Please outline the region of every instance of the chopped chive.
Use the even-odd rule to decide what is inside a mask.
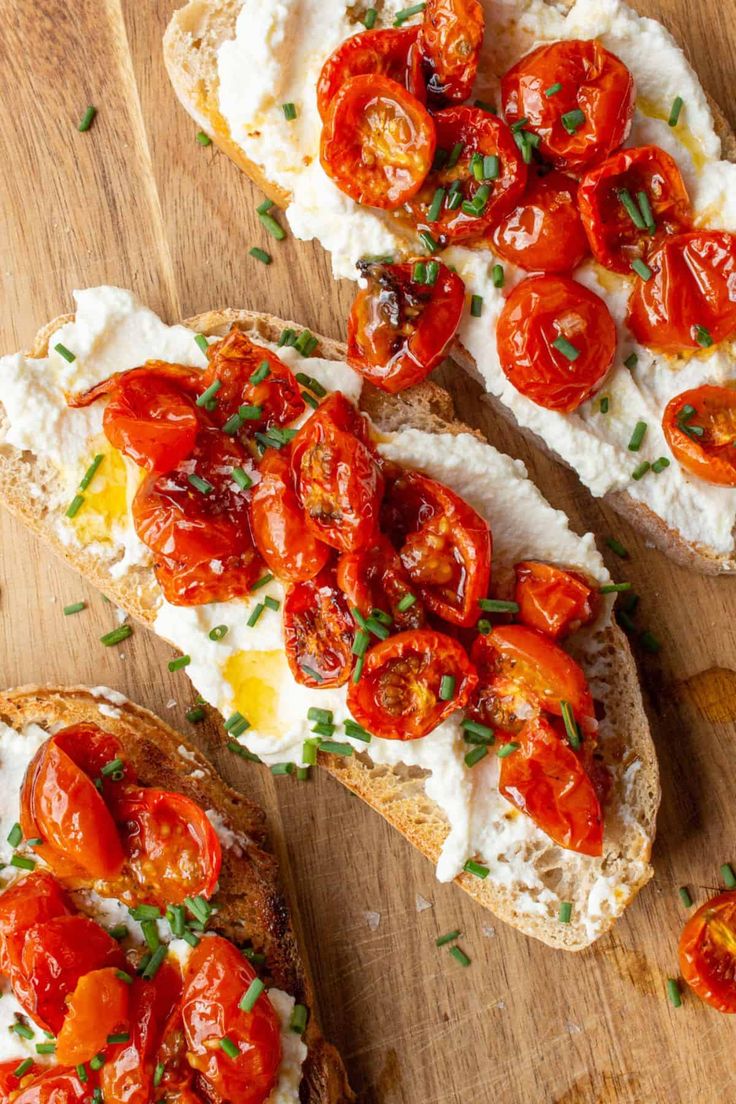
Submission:
[[[456,680],[455,676],[444,674],[441,679],[438,695],[440,700],[445,701],[449,701],[453,698],[455,691]]]
[[[38,1054],[53,1054],[56,1048],[56,1044],[52,1042],[48,1042],[46,1043],[40,1043],[36,1044],[35,1049]]]
[[[10,865],[15,868],[30,871],[34,870],[36,868],[37,864],[36,860],[15,854],[11,859]]]
[[[632,472],[632,478],[636,481],[641,480],[645,474],[649,472],[652,466],[650,462],[646,461],[642,461]]]
[[[205,719],[205,710],[200,706],[196,706],[185,712],[185,717],[188,722],[194,724],[199,723]]]
[[[645,650],[652,654],[656,654],[661,651],[662,645],[656,636],[651,631],[647,630],[642,632],[639,638],[640,643]]]
[[[18,1079],[20,1079],[33,1067],[33,1059],[29,1057],[23,1060],[13,1071],[13,1076]],[[80,128],[81,130],[81,123]]]
[[[218,1041],[221,1048],[229,1058],[234,1059],[238,1057],[240,1052],[237,1046],[228,1036],[224,1036]]]
[[[265,603],[257,603],[246,622],[247,627],[254,627],[260,618],[265,608]]]
[[[514,601],[486,598],[478,599],[478,604],[481,609],[486,612],[505,613],[515,614],[519,612],[519,604]]]
[[[683,99],[678,94],[673,101],[668,121],[668,125],[672,128],[676,127],[679,121],[681,112],[684,105]]]
[[[647,423],[640,420],[636,424],[629,442],[628,447],[629,451],[639,451],[647,430]]]
[[[464,967],[469,967],[471,963],[470,958],[457,945],[453,945],[450,949],[450,954]]]
[[[24,1023],[20,1022],[16,1022],[11,1026],[11,1030],[17,1035],[25,1039],[30,1040],[34,1038],[34,1031]]]
[[[197,143],[204,147],[208,146],[212,144],[212,140],[210,138],[205,132],[200,130],[195,136],[195,139]]]
[[[704,348],[710,348],[713,344],[713,338],[708,329],[700,325],[695,325],[693,328],[693,335],[698,345]]]
[[[72,519],[76,516],[84,502],[84,497],[80,494],[76,494],[67,509],[65,515],[68,518]]]
[[[568,901],[564,901],[560,903],[558,914],[558,918],[560,922],[566,924],[570,923],[572,912],[572,903]]]
[[[331,738],[334,734],[336,726],[332,723],[322,723],[318,722],[312,727],[311,731],[323,738]]]
[[[498,178],[500,169],[500,163],[497,155],[487,155],[483,157],[483,179],[487,181],[493,181]]]
[[[325,397],[327,392],[323,385],[313,377],[303,372],[298,372],[295,377],[297,381],[307,387],[316,395],[321,398]]]
[[[185,898],[183,903],[195,920],[202,924],[206,924],[212,912],[212,908],[206,900],[202,896],[199,895]]]
[[[636,200],[643,217],[647,229],[651,234],[656,230],[656,225],[648,195],[646,191],[642,190],[637,192]]]
[[[487,878],[490,872],[489,868],[469,858],[464,865],[463,870],[483,880]]]
[[[346,757],[352,757],[354,750],[352,745],[327,739],[322,741],[319,747],[319,751]]]
[[[437,260],[431,260],[427,262],[426,269],[426,278],[425,282],[427,286],[434,286],[437,280],[439,273],[440,265]]]
[[[156,920],[142,920],[141,927],[145,941],[150,951],[156,951],[161,943],[158,932]]]
[[[477,623],[476,627],[478,632],[484,635],[488,635],[492,631],[493,627],[492,623],[486,619],[480,619]]]
[[[317,762],[317,754],[321,741],[318,739],[311,738],[304,741],[302,748],[302,760],[305,766],[314,766]]]
[[[153,1083],[154,1087],[158,1087],[162,1081],[165,1071],[165,1065],[159,1061],[156,1066],[154,1070],[153,1077]]]
[[[431,234],[427,231],[421,231],[418,235],[420,242],[429,253],[435,253],[440,249],[439,245]]]
[[[304,390],[300,392],[302,398],[306,404],[310,406],[313,410],[317,410],[320,404],[318,399],[315,396]]]
[[[149,919],[158,919],[161,915],[161,911],[157,906],[147,905],[144,904],[128,909],[131,918],[139,922]]]
[[[523,117],[511,125],[511,129],[512,133],[517,133],[521,131],[526,125],[529,121],[527,117]]]
[[[208,407],[208,405],[216,396],[222,385],[222,381],[216,378],[212,383],[196,400],[196,405],[201,408]]]
[[[187,944],[194,948],[199,945],[200,939],[194,932],[189,929],[186,929],[183,934],[182,937]]]
[[[378,13],[376,8],[368,8],[363,17],[362,21],[366,29],[370,30],[374,28],[377,18]]]
[[[416,595],[408,593],[401,598],[396,607],[399,612],[405,612],[415,604],[417,600]]]
[[[274,205],[274,203],[270,198],[266,198],[257,206],[256,210],[258,214],[266,213],[272,209]]]
[[[470,313],[472,317],[480,318],[482,314],[483,302],[483,297],[474,293],[471,297]]]
[[[333,724],[334,715],[332,711],[316,707],[310,707],[307,712],[307,717],[309,721],[325,724]]]
[[[415,283],[426,284],[427,267],[425,262],[416,262],[413,267],[412,274],[412,279]]]
[[[224,725],[225,731],[236,738],[241,735],[250,727],[250,723],[246,719],[241,713],[236,711],[228,718]]]
[[[464,760],[466,767],[471,768],[488,755],[488,747],[484,744],[480,744],[476,746],[464,756]]]
[[[296,1034],[302,1035],[306,1028],[308,1020],[308,1010],[306,1006],[298,1003],[293,1007],[289,1023],[289,1030]]]
[[[294,347],[306,358],[311,356],[319,343],[319,339],[312,335],[310,331],[307,329],[302,332],[294,343]]]
[[[239,417],[244,421],[251,421],[259,419],[263,413],[263,409],[261,405],[244,404],[239,407],[238,412]]]
[[[250,984],[247,990],[239,1002],[239,1008],[246,1012],[252,1012],[258,999],[265,990],[265,984],[260,978],[256,977]]]
[[[318,671],[307,664],[301,663],[300,666],[304,674],[305,674],[319,684],[321,684],[324,680],[323,676]]]
[[[22,830],[20,824],[16,822],[12,827],[7,837],[7,842],[14,848],[18,847],[23,838]]]
[[[207,337],[203,334],[199,333],[194,336],[195,343],[199,346],[200,350],[206,353],[209,347],[209,343]]]
[[[560,120],[563,126],[569,134],[575,134],[578,129],[585,123],[586,119],[584,112],[579,109],[574,109],[562,115]]]
[[[435,222],[439,219],[446,192],[445,188],[438,187],[434,194],[433,199],[428,211],[427,219],[430,223]]]
[[[483,156],[477,151],[472,154],[469,165],[471,171],[475,179],[480,183],[483,179]]]
[[[367,743],[371,742],[372,738],[371,734],[364,729],[361,725],[349,718],[344,721],[344,727],[346,735],[351,738],[360,740]]]
[[[72,615],[82,611],[86,608],[86,604],[84,601],[80,601],[63,607],[63,614],[66,616]]]
[[[176,658],[168,662],[168,669],[170,672],[174,672],[184,668],[191,663],[191,657],[188,655],[184,655]]]
[[[562,90],[562,85],[559,81],[549,86],[545,91],[545,96],[549,98],[557,93]]]
[[[255,965],[264,965],[266,962],[266,955],[262,953],[254,951],[252,948],[243,948],[243,954],[248,960]]]
[[[266,585],[272,581],[274,577],[272,573],[268,573],[257,580],[250,588],[250,592],[252,593]]]
[[[599,409],[602,414],[608,413],[609,409],[609,398],[606,394],[600,398],[599,405]]]
[[[494,287],[501,288],[504,286],[505,278],[504,268],[499,262],[493,266],[492,273],[492,282]]]
[[[501,746],[497,751],[497,755],[499,758],[503,758],[507,757],[519,749],[520,745],[518,742],[512,741]]]
[[[355,685],[360,679],[362,674],[364,663],[364,656],[360,656],[357,661],[351,678],[351,680]]]
[[[129,624],[124,624],[99,637],[101,643],[106,647],[114,646],[129,638],[132,634],[133,630]]]
[[[124,924],[119,924],[109,930],[109,934],[114,940],[119,941],[127,937],[128,933],[128,927]]]
[[[84,491],[88,489],[104,458],[104,454],[97,454],[87,469],[79,485],[79,490]]]
[[[206,495],[212,492],[214,489],[213,485],[196,473],[190,473],[187,478],[189,484],[201,493]]]
[[[421,1],[423,2],[417,3],[398,12],[395,17],[394,24],[395,27],[399,27],[410,18],[417,14],[424,12],[426,4],[423,0]]]
[[[261,763],[261,759],[235,740],[230,740],[226,745],[227,749],[240,757],[252,762]],[[246,721],[246,727],[250,727],[249,726]]]
[[[116,977],[120,980],[127,984],[132,984],[134,979],[133,979],[132,975],[121,969],[116,970]]]
[[[435,940],[435,944],[437,947],[441,947],[456,940],[461,934],[460,930],[456,929],[456,930],[449,932],[444,935],[439,937]]]
[[[267,360],[262,360],[255,372],[253,372],[249,378],[249,382],[254,385],[260,384],[262,382],[270,375],[270,367]]]
[[[625,610],[617,610],[617,618],[619,623],[627,633],[632,633],[636,631],[636,627],[634,621]]]
[[[619,201],[624,208],[637,229],[643,230],[647,229],[645,220],[640,210],[628,189],[623,188],[618,191],[618,197]]]
[[[228,625],[221,624],[210,630],[208,634],[209,639],[215,642],[222,640],[227,634],[229,630]]]
[[[624,360],[625,367],[632,371],[637,365],[638,361],[638,356],[634,351]]]
[[[629,558],[629,551],[615,538],[611,537],[606,540],[607,546],[619,557],[624,559]]]
[[[295,768],[295,764],[292,762],[284,762],[273,764],[270,768],[272,775],[279,776],[290,774],[294,772]]]
[[[692,898],[687,888],[683,886],[678,889],[679,898],[685,908],[690,908],[693,904]]]
[[[294,121],[297,117],[297,110],[295,104],[291,102],[282,104],[282,109],[284,116],[287,121]]]
[[[570,745],[573,749],[578,749],[581,744],[581,737],[579,727],[575,718],[573,709],[569,702],[561,700],[560,705],[561,713],[568,741]]]
[[[270,596],[266,596],[264,599],[264,605],[273,611],[278,611],[280,607],[280,602],[276,599]]]
[[[243,420],[236,411],[225,423],[222,427],[222,432],[230,436],[235,435],[242,428]]]
[[[270,265],[272,262],[272,258],[270,254],[258,247],[252,247],[249,251],[249,255],[265,265]]]
[[[270,213],[258,213],[259,220],[268,233],[277,241],[283,241],[286,237],[286,231]]]
[[[461,723],[465,741],[472,743],[491,744],[495,741],[495,737],[493,729],[469,718],[464,718]]]
[[[624,582],[620,583],[614,583],[602,585],[598,588],[600,593],[603,594],[618,593],[630,590],[632,586],[631,582]]]
[[[495,106],[489,102],[478,99],[475,99],[473,105],[490,114],[494,115],[498,114]]]
[[[365,630],[360,629],[355,636],[351,650],[352,654],[362,658],[367,650],[370,640],[369,634]]]
[[[105,763],[100,769],[100,773],[105,777],[114,775],[118,772],[124,769],[125,764],[122,758],[117,757]]]
[[[77,1075],[82,1082],[85,1083],[88,1081],[88,1074],[86,1068],[84,1064],[78,1064],[75,1068]]]
[[[631,269],[646,282],[652,278],[653,272],[651,268],[640,258],[637,258],[631,262]]]
[[[112,1044],[118,1044],[130,1041],[131,1035],[127,1032],[122,1032],[120,1033],[112,1034],[107,1036],[107,1043]]]
[[[729,863],[723,863],[720,868],[721,877],[727,889],[732,889],[736,888],[736,875],[732,867]]]
[[[672,978],[667,978],[667,992],[670,1002],[674,1008],[679,1008],[682,1004],[680,988],[677,980]]]
[[[580,356],[580,350],[567,340],[564,336],[560,335],[552,342],[552,346],[560,352],[569,361],[573,362]]]
[[[90,104],[86,109],[78,125],[78,132],[85,132],[89,130],[95,118],[97,111],[96,107]]]
[[[654,473],[658,474],[670,466],[670,460],[666,457],[660,457],[652,463],[651,468]]]

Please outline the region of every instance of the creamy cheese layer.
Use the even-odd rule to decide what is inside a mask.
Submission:
[[[654,511],[685,538],[726,554],[734,549],[736,490],[712,486],[687,474],[672,457],[661,430],[663,407],[672,396],[703,383],[720,383],[734,378],[734,344],[674,358],[637,346],[625,326],[626,304],[633,281],[605,271],[591,260],[583,264],[574,276],[604,298],[620,332],[616,363],[601,391],[609,396],[609,414],[602,415],[594,398],[569,416],[545,410],[524,397],[505,379],[496,354],[495,325],[507,292],[527,274],[505,262],[505,289],[494,288],[489,272],[497,258],[488,250],[448,249],[445,259],[456,266],[470,293],[483,296],[483,314],[477,320],[466,310],[458,339],[473,356],[485,387],[511,410],[519,424],[537,433],[558,455],[576,469],[583,483],[597,496],[622,489]],[[330,253],[335,276],[357,279],[356,261],[369,255],[417,253],[418,246],[388,213],[360,206],[337,189],[318,162],[321,124],[316,104],[316,84],[324,59],[350,35],[363,30],[348,0],[244,0],[234,39],[223,44],[219,54],[219,104],[233,137],[269,179],[292,193],[287,218],[296,237],[319,240]],[[637,81],[637,109],[627,145],[657,144],[677,160],[693,201],[697,225],[736,231],[736,165],[721,160],[721,146],[704,91],[679,46],[660,23],[638,15],[621,0],[578,0],[567,15],[543,0],[483,0],[487,29],[476,92],[481,99],[499,104],[499,77],[537,43],[568,38],[597,38],[626,63]],[[672,460],[669,469],[634,482],[632,472],[642,460],[653,461],[662,455]],[[627,447],[635,423],[647,421],[648,432],[635,460]],[[671,103],[678,94],[685,104],[678,127],[667,126]],[[384,6],[378,25],[390,26],[397,6],[393,1]],[[280,104],[293,101],[298,111],[297,121],[286,121]],[[623,363],[635,351],[639,358],[632,372]]]

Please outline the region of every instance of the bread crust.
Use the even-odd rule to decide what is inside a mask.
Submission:
[[[217,896],[218,908],[209,927],[242,947],[248,945],[266,956],[264,979],[272,986],[285,990],[312,1011],[304,1038],[308,1051],[303,1070],[302,1104],[350,1104],[354,1099],[339,1053],[321,1036],[312,981],[300,950],[280,881],[278,862],[270,847],[264,814],[260,808],[225,784],[205,757],[181,735],[148,710],[116,694],[106,697],[101,688],[37,686],[30,685],[0,693],[0,721],[18,730],[31,722],[43,727],[93,722],[118,738],[125,751],[125,757],[144,784],[185,794],[205,809],[215,809],[238,837],[238,849],[223,847],[223,862]]]

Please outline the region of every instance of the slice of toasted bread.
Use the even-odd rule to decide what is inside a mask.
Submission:
[[[597,661],[595,693],[613,736],[604,749],[609,764],[630,763],[636,765],[628,782],[620,772],[608,806],[603,858],[587,865],[585,874],[573,881],[569,875],[572,855],[549,841],[543,846],[530,843],[525,856],[546,888],[572,902],[572,923],[560,924],[555,905],[529,909],[526,890],[511,879],[507,884],[462,873],[456,881],[477,901],[519,929],[551,945],[572,950],[582,949],[611,925],[652,874],[649,861],[660,794],[657,764],[632,657],[625,637],[614,623],[607,623],[590,641],[590,655],[605,656],[604,670]],[[4,444],[3,408],[0,400],[0,498],[55,551],[127,611],[149,625],[154,619],[159,590],[151,568],[135,567],[119,581],[110,577],[110,561],[101,562],[93,550],[67,545],[60,539],[49,504],[56,472],[33,455]],[[432,861],[436,863],[450,827],[442,811],[426,794],[415,768],[377,766],[364,754],[347,759],[320,754],[320,764],[384,816]],[[433,433],[469,433],[468,427],[455,420],[450,395],[430,382],[394,397],[365,386],[360,404],[384,433],[410,427]],[[184,323],[198,332],[217,337],[234,325],[263,340],[276,341],[285,326],[300,327],[266,315],[225,308],[200,315]],[[591,887],[603,875],[620,887],[615,906],[592,931],[589,924]],[[45,356],[51,336],[69,317],[51,322],[38,333],[31,355]],[[327,359],[344,360],[345,346],[321,337],[316,354]],[[36,498],[26,493],[30,480],[49,492]],[[632,814],[624,816],[624,798]],[[579,660],[586,666],[585,647]]]
[[[173,14],[164,37],[164,58],[169,76],[178,98],[187,111],[233,161],[278,205],[286,207],[291,199],[287,191],[267,179],[262,169],[248,159],[230,133],[227,122],[219,112],[217,53],[222,43],[235,37],[237,18],[244,0],[190,0],[186,5]],[[736,551],[724,553],[698,542],[688,540],[648,506],[632,497],[627,491],[610,491],[603,499],[636,527],[656,546],[676,562],[705,574],[736,573]],[[558,462],[565,462],[536,433],[519,425],[510,409],[494,396],[487,394],[483,397],[494,411],[521,432],[523,436]],[[709,98],[717,130],[722,142],[724,157],[736,162],[736,138],[720,108]],[[451,351],[453,359],[483,385],[474,357],[456,340]],[[573,5],[573,0],[546,0],[558,9],[566,10]]]
[[[185,794],[205,809],[217,812],[238,843],[235,847],[223,846],[223,862],[217,897],[218,908],[209,927],[241,946],[248,946],[265,955],[264,981],[287,992],[311,1011],[304,1039],[308,1051],[303,1068],[303,1083],[307,1091],[300,1098],[313,1104],[348,1104],[354,1099],[338,1052],[321,1036],[311,979],[282,891],[277,860],[270,848],[264,814],[258,807],[225,785],[206,759],[178,733],[147,710],[103,689],[28,686],[0,693],[0,721],[18,731],[32,723],[44,729],[86,722],[96,723],[118,738],[133,769],[144,784]]]

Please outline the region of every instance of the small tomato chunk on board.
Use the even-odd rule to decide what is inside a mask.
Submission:
[[[357,552],[343,554],[338,561],[336,578],[351,607],[357,610],[366,619],[374,608],[383,611],[390,615],[395,626],[400,630],[424,627],[426,616],[423,603],[413,592],[411,582],[398,554],[386,537],[380,534],[371,546]]]
[[[67,1009],[63,1024],[56,1041],[56,1058],[61,1064],[79,1066],[106,1049],[108,1036],[127,1029],[129,1013],[129,997],[128,984],[118,976],[118,969],[107,967],[84,974],[67,997]]]
[[[320,116],[324,121],[327,116],[330,104],[340,89],[349,79],[364,75],[379,75],[387,77],[405,87],[411,93],[423,103],[426,96],[422,67],[422,58],[416,43],[420,32],[419,27],[414,27],[370,30],[351,36],[337,48],[324,64],[317,84],[317,103]]]
[[[596,392],[613,364],[617,341],[615,324],[603,300],[585,287],[568,277],[557,275],[530,276],[515,287],[507,299],[499,317],[496,336],[499,359],[505,375],[517,390],[539,406],[567,413],[573,412]]]
[[[705,385],[676,395],[668,404],[663,415],[663,428],[666,439],[676,459],[686,471],[708,482],[725,486],[736,486],[736,388],[722,386]]]
[[[630,274],[632,261],[646,256],[651,249],[653,241],[664,235],[676,234],[688,228],[692,219],[692,210],[688,194],[677,164],[669,154],[656,145],[622,150],[588,172],[581,180],[578,195],[581,216],[593,256],[603,266],[618,272]]]
[[[625,65],[596,40],[562,40],[537,47],[524,57],[503,76],[502,83],[503,114],[511,125],[524,122],[525,129],[539,136],[538,149],[543,158],[557,168],[576,171],[603,159],[623,144],[630,130],[634,110],[635,88],[633,77]]]
[[[736,235],[723,231],[697,230],[665,238],[657,249],[648,256],[647,263],[653,274],[649,280],[637,280],[629,300],[627,323],[636,340],[642,344],[666,353],[676,354],[689,349],[706,349],[736,335]]]
[[[208,348],[208,366],[202,375],[201,386],[203,393],[215,384],[219,386],[211,401],[213,407],[208,411],[214,423],[231,435],[276,427],[287,426],[302,414],[305,408],[299,385],[293,374],[275,353],[254,342],[241,330],[233,329],[222,339]],[[241,425],[236,428],[236,417]]]
[[[484,12],[480,0],[427,0],[419,40],[427,81],[427,94],[435,105],[445,103],[460,103],[469,98],[476,77],[485,24]]]
[[[298,582],[313,578],[326,564],[332,552],[305,524],[303,511],[297,497],[289,453],[284,450],[268,449],[259,465],[260,479],[253,489],[251,503],[253,532],[255,544],[267,567],[281,579]]]
[[[464,648],[453,638],[429,629],[403,631],[377,644],[366,652],[362,672],[358,681],[350,684],[347,700],[349,709],[355,720],[375,736],[388,739],[411,740],[426,736],[455,710],[464,708],[476,688],[477,676]]]
[[[526,191],[515,207],[494,225],[491,241],[494,251],[503,259],[517,265],[527,271],[547,273],[568,273],[583,261],[589,252],[588,242],[577,204],[577,181],[562,172],[553,171],[545,174],[531,173]]]
[[[414,196],[421,186],[432,165],[436,146],[435,125],[425,107],[399,83],[384,76],[369,74],[348,79],[331,100],[322,131],[320,157],[323,168],[340,190],[361,204],[389,210],[396,210]]]
[[[504,797],[533,820],[553,840],[564,848],[597,857],[602,854],[603,820],[598,796],[580,758],[569,745],[559,723],[555,725],[543,717],[530,719],[512,739],[520,746],[500,760],[499,789]]]
[[[293,585],[286,593],[283,608],[283,627],[287,658],[292,673],[297,682],[315,688],[328,688],[342,685],[348,680],[353,663],[352,649],[355,637],[355,624],[344,595],[337,584],[334,567],[327,567],[313,579]]]
[[[582,575],[547,563],[532,561],[524,561],[515,565],[516,584],[514,598],[519,606],[518,620],[529,627],[537,630],[554,640],[560,640],[594,619],[600,607],[599,595]]]
[[[693,914],[684,927],[679,944],[679,957],[681,974],[686,982],[701,999],[719,1011],[726,1013],[736,1013],[736,891],[732,890],[721,894],[708,901]]]
[[[509,127],[498,117],[476,107],[461,106],[440,110],[434,117],[437,135],[438,154],[434,167],[424,181],[420,191],[408,206],[418,228],[428,233],[439,246],[482,237],[496,220],[511,210],[522,197],[527,179],[527,168]]]
[[[348,363],[378,388],[391,393],[397,393],[423,380],[441,361],[459,326],[465,302],[464,282],[439,261],[431,261],[396,264],[363,264],[360,269],[368,285],[359,290],[353,303],[348,321]]]

